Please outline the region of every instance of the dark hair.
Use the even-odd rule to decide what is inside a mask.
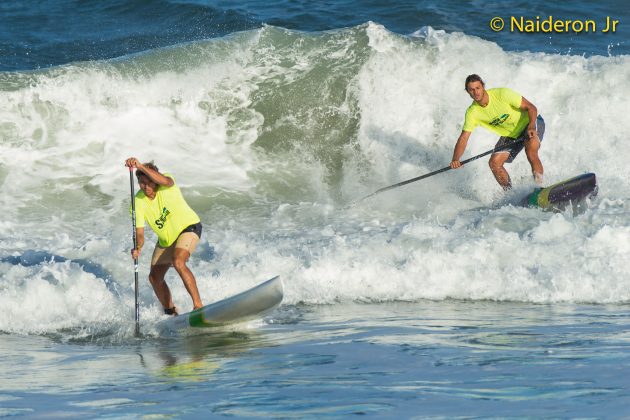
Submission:
[[[157,172],[159,172],[158,168],[152,161],[142,164],[146,167]],[[136,170],[136,175],[138,178],[142,175],[147,176],[145,173],[140,170]]]
[[[481,82],[482,86],[486,87],[484,82],[479,75],[475,74],[472,74],[468,76],[467,77],[465,81],[465,90],[467,90],[467,87],[469,83],[476,82]]]

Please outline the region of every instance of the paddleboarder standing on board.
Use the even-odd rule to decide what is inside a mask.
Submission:
[[[140,190],[134,197],[135,205],[137,245],[131,252],[133,258],[137,260],[144,245],[144,226],[146,221],[159,238],[152,255],[149,279],[156,295],[163,307],[166,314],[177,316],[178,312],[173,302],[170,290],[164,279],[166,273],[172,265],[180,276],[193,301],[193,310],[203,307],[198,290],[195,277],[186,264],[190,256],[194,251],[200,239],[202,228],[199,217],[189,206],[183,197],[172,176],[166,173],[162,174],[152,162],[142,163],[133,156],[125,160],[125,166],[136,169],[136,175]]]
[[[473,74],[467,77],[465,81],[465,89],[474,102],[467,109],[463,128],[455,146],[450,167],[456,169],[462,166],[460,159],[464,153],[469,138],[473,130],[479,125],[496,133],[501,136],[494,148],[509,146],[493,153],[489,161],[489,166],[497,181],[504,190],[509,190],[511,186],[510,176],[504,167],[504,163],[511,163],[524,147],[525,152],[532,169],[532,173],[536,184],[542,187],[544,169],[538,155],[545,128],[544,120],[538,113],[536,106],[518,93],[508,88],[495,88],[487,90],[483,81],[480,76]],[[510,142],[515,144],[509,147]]]

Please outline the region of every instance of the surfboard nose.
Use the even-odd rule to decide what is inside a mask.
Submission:
[[[524,204],[531,206],[536,206],[546,210],[561,211],[570,205],[577,206],[588,198],[593,197],[597,194],[598,190],[596,175],[593,173],[586,173],[544,188],[534,190],[527,198]]]

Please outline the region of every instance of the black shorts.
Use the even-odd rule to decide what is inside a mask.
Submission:
[[[200,239],[201,237],[202,231],[202,227],[201,222],[194,224],[187,227],[180,233],[180,235],[185,232],[190,232],[195,233]]]
[[[517,138],[502,136],[496,144],[494,149],[508,145],[512,142],[516,142],[513,146],[505,148],[495,153],[509,153],[509,156],[505,163],[511,163],[514,159],[523,149],[525,141],[529,139],[527,131],[526,127],[519,135]],[[539,114],[536,120],[536,131],[541,142],[542,142],[545,130],[545,123],[542,117]]]

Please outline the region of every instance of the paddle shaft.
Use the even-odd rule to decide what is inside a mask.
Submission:
[[[135,304],[135,335],[139,336],[140,332],[139,319],[139,295],[138,290],[139,286],[138,275],[138,259],[134,257],[134,276]],[[135,200],[134,187],[133,172],[133,168],[129,167],[130,180],[131,202],[131,206],[132,212],[131,216],[132,222],[132,228],[133,244],[135,250],[137,247],[136,223]]]
[[[414,182],[427,178],[452,169],[450,166],[443,168],[420,176],[397,183],[380,189],[366,196],[359,200],[360,201],[364,200],[382,192],[392,189]],[[520,139],[500,147],[494,148],[483,153],[460,162],[462,165],[478,159],[487,155],[512,147],[514,144],[519,143],[525,141],[522,139]]]

